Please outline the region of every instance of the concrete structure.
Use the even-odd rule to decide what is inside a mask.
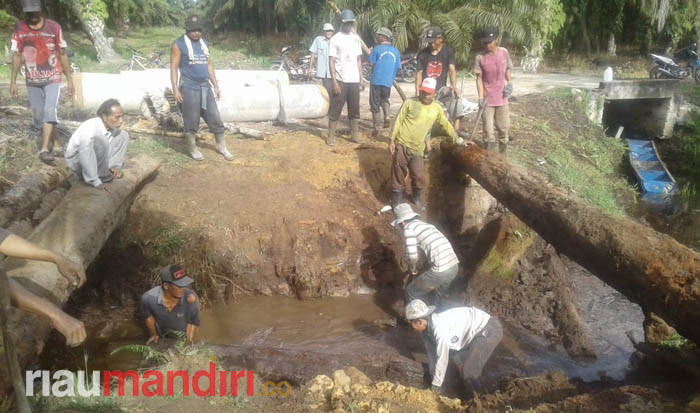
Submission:
[[[594,122],[616,131],[620,125],[628,131],[640,131],[651,137],[668,138],[672,135],[674,126],[683,116],[684,100],[679,87],[679,80],[644,80],[622,80],[606,82],[601,82],[599,88],[590,92],[586,99],[588,116]]]
[[[287,73],[283,71],[252,71],[216,70],[217,78],[221,91],[221,99],[218,104],[223,122],[248,121],[263,121],[292,118],[307,119],[324,117],[328,111],[329,97],[324,87],[314,84],[290,85]],[[77,73],[75,77],[76,89],[74,100],[76,106],[88,109],[97,109],[102,102],[109,98],[117,98],[127,113],[141,113],[146,97],[164,96],[165,90],[170,88],[169,70],[164,69],[151,69],[143,71],[128,71],[117,74],[95,73]]]

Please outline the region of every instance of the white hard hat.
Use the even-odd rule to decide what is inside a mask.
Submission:
[[[406,306],[405,311],[405,315],[406,319],[410,321],[418,319],[423,318],[433,313],[436,307],[434,306],[427,306],[422,300],[418,299],[414,299]]]

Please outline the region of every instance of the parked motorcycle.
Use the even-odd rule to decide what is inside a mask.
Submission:
[[[401,68],[396,75],[396,80],[402,82],[414,82],[418,69],[418,62],[415,54],[410,54],[402,57],[401,62]],[[366,82],[371,81],[372,75],[372,68],[368,61],[364,61],[362,67],[362,75]]]
[[[286,71],[288,74],[291,80],[307,80],[308,69],[310,60],[310,55],[306,55],[300,59],[300,63],[296,64],[290,56],[290,55],[295,46],[284,46],[281,51],[279,58],[271,63],[269,70],[273,70]]]
[[[650,69],[649,76],[652,79],[683,79],[692,76],[696,83],[700,83],[700,58],[697,52],[697,43],[676,52],[673,58],[661,55],[651,54],[649,56],[654,66]],[[686,61],[687,65],[681,65],[676,61]]]

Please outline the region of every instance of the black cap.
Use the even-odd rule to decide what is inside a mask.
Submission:
[[[426,39],[429,43],[433,43],[437,38],[442,36],[442,31],[439,27],[435,26],[431,27],[430,27],[426,33]]]
[[[202,18],[196,15],[191,15],[186,18],[185,23],[185,27],[187,31],[201,30],[203,29]]]
[[[186,287],[193,283],[193,280],[187,276],[185,270],[180,267],[182,266],[176,264],[166,266],[162,269],[160,274],[162,282],[167,282],[173,284],[178,287]]]
[[[487,26],[482,32],[480,39],[481,42],[485,43],[489,43],[494,40],[498,38],[499,34],[499,30],[497,27],[493,26]]]

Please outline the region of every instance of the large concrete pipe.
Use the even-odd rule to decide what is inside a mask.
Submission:
[[[318,118],[326,115],[328,108],[329,98],[324,88],[314,85],[289,85],[288,73],[281,71],[253,71],[219,70],[217,76],[222,95],[219,107],[223,121],[262,121],[278,119],[280,111],[280,101],[285,102],[285,110],[288,118]],[[162,96],[166,88],[170,87],[169,69],[151,69],[143,71],[125,71],[118,74],[92,73],[78,73],[75,77],[76,89],[75,102],[78,107],[95,110],[107,98],[117,98],[127,113],[137,113],[141,111],[142,103],[147,95]],[[281,89],[283,98],[279,98]]]

